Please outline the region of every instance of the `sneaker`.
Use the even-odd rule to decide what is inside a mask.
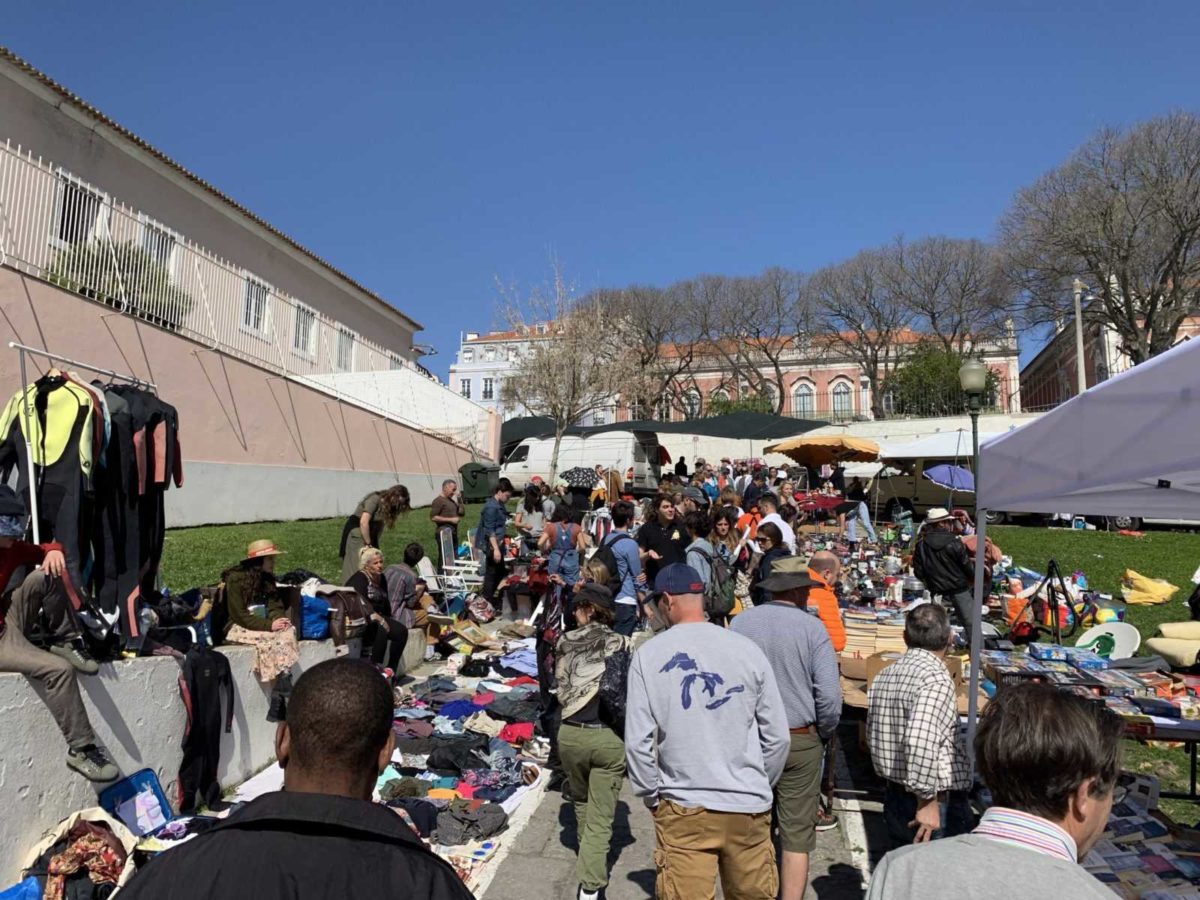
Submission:
[[[825,810],[819,806],[816,815],[815,830],[819,832],[828,831],[837,827],[839,822],[838,817],[830,810]]]
[[[119,775],[119,771],[115,764],[109,759],[106,752],[98,746],[93,744],[82,748],[69,750],[66,762],[69,767],[91,781],[96,782],[110,782],[116,780]]]
[[[430,661],[434,660],[437,654],[436,653],[435,645],[427,644],[423,655],[424,661]]]
[[[67,644],[53,644],[47,648],[49,652],[64,659],[78,671],[84,674],[93,675],[99,671],[99,665],[82,646],[78,646]]]
[[[580,886],[578,893],[578,900],[599,900],[600,894],[599,890],[587,890]]]

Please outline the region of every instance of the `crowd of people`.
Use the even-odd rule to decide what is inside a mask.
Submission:
[[[843,708],[837,653],[846,645],[839,595],[843,560],[806,542],[791,472],[699,462],[691,478],[679,470],[639,505],[602,471],[591,491],[534,483],[521,496],[501,477],[483,508],[472,541],[482,574],[481,595],[498,612],[513,553],[544,559],[548,586],[535,627],[548,761],[577,817],[579,899],[596,900],[607,888],[614,815],[625,779],[654,818],[656,894],[661,900],[713,898],[718,877],[727,897],[797,900],[805,895],[817,831],[837,824],[820,791]],[[258,799],[212,832],[152,862],[126,892],[132,898],[201,892],[201,878],[214,896],[319,897],[402,891],[415,898],[468,896],[451,871],[369,799],[376,777],[392,757],[392,693],[386,681],[415,630],[432,656],[443,616],[427,587],[433,565],[421,543],[408,543],[401,561],[389,565],[378,545],[383,531],[409,508],[409,492],[400,485],[364,497],[342,533],[343,580],[364,602],[363,660],[336,659],[311,668],[292,686],[298,638],[274,571],[281,548],[260,539],[223,575],[226,642],[254,646],[258,678],[269,686],[286,791]],[[1065,897],[1103,896],[1101,887],[1074,864],[1101,833],[1117,780],[1119,724],[1079,699],[1052,689],[1008,688],[986,709],[973,749],[961,743],[955,686],[943,660],[954,644],[949,612],[969,617],[965,583],[976,547],[964,543],[949,514],[936,511],[915,548],[915,569],[939,599],[908,611],[903,631],[907,652],[880,672],[869,688],[866,731],[872,762],[885,787],[884,816],[895,851],[881,862],[870,887],[872,897],[1006,896],[1005,871],[1038,871]],[[37,566],[6,595],[0,620],[0,670],[21,672],[38,681],[69,745],[68,765],[98,783],[118,774],[91,730],[75,678],[96,669],[74,638],[57,547],[24,544],[24,513],[12,492],[0,487],[0,560],[7,579],[21,566]],[[430,509],[440,561],[457,546],[467,509],[449,480]],[[836,469],[826,478],[851,504],[836,511],[845,538],[876,539],[861,483],[846,485]],[[971,753],[995,803],[977,820],[970,804]],[[35,619],[53,628],[41,647],[30,642],[26,626]]]

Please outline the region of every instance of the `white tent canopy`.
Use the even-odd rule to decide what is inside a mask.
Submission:
[[[937,433],[907,443],[887,443],[880,446],[880,460],[935,459],[959,459],[969,461],[973,454],[972,436],[970,429],[956,429],[958,430]],[[1003,433],[980,434],[980,441],[996,437]]]
[[[1041,513],[1068,512],[1087,515],[1131,515],[1147,518],[1200,518],[1200,344],[1199,340],[1186,342],[1083,393],[1036,420],[981,445],[977,500],[979,507],[995,510]]]
[[[1200,445],[1196,420],[1200,410],[1200,340],[1188,341],[1089,390],[1034,421],[981,446],[976,496],[978,509],[1051,513],[1064,510],[1087,515],[1130,515],[1148,518],[1200,518]],[[971,746],[976,724],[984,575],[983,554],[976,557],[967,744]],[[986,515],[978,516],[980,548],[986,535]]]

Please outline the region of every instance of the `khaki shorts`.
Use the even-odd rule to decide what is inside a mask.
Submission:
[[[782,851],[796,853],[811,853],[816,844],[815,821],[819,800],[824,748],[818,734],[791,734],[791,746],[783,774],[775,787],[775,810]]]
[[[720,812],[682,806],[662,798],[654,815],[657,842],[655,852],[657,900],[714,900],[717,875],[721,878],[724,896],[748,900],[775,900],[779,887],[778,871],[770,831],[770,810],[754,814]]]

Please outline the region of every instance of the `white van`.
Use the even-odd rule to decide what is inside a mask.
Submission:
[[[648,431],[609,431],[588,435],[563,435],[559,451],[557,471],[562,472],[575,467],[593,467],[598,464],[619,471],[627,491],[634,494],[652,494],[657,488],[661,475],[660,456],[657,433]],[[518,491],[523,489],[535,475],[547,481],[549,477],[554,440],[552,436],[527,438],[519,443],[502,463],[499,475],[508,479]]]

